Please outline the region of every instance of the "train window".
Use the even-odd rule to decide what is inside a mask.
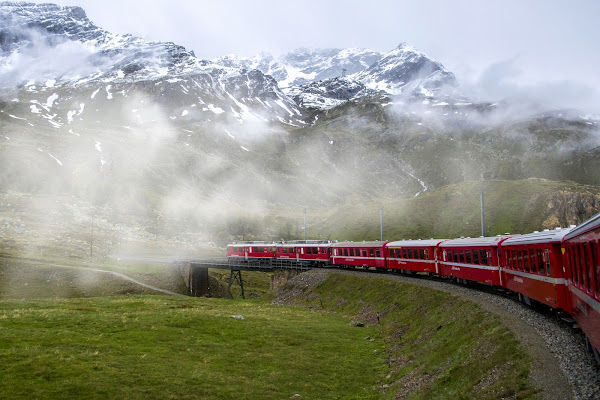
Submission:
[[[380,257],[381,256],[380,249],[375,249],[375,255],[376,257]]]
[[[473,264],[479,264],[479,254],[477,250],[474,250],[472,256],[472,260]]]
[[[413,250],[414,249],[410,248],[408,249],[407,250],[407,258],[412,259],[413,257]]]
[[[350,248],[349,251],[349,256],[352,256],[353,258],[354,254],[354,248]]]
[[[534,249],[530,249],[529,251],[530,255],[529,260],[530,258],[530,266],[531,272],[536,273],[537,273],[537,265],[535,257],[535,251]]]
[[[460,262],[459,261],[459,257],[458,250],[454,249],[455,250],[452,250],[453,257],[453,261],[456,263]]]
[[[544,257],[546,261],[546,272],[549,277],[551,274],[551,266],[549,253],[549,249],[545,249],[544,253]]]
[[[530,272],[529,263],[529,253],[528,249],[524,249],[523,252],[523,265],[524,271],[529,272]]]
[[[517,269],[521,271],[523,271],[523,264],[522,251],[523,250],[519,249],[517,251]]]
[[[479,250],[480,254],[480,257],[481,265],[488,265],[488,260],[487,253],[485,249],[481,249]]]
[[[571,282],[574,284],[576,280],[576,261],[577,263],[576,256],[576,248],[577,247],[573,246],[569,248],[570,262]]]
[[[537,263],[538,271],[539,274],[544,275],[546,274],[545,270],[545,266],[544,262],[543,253],[542,249],[537,249],[536,252],[536,259]]]
[[[472,250],[469,249],[465,250],[465,261],[467,264],[471,264],[472,262],[471,251]]]
[[[428,249],[424,249],[424,255],[425,259],[429,259],[429,251]]]
[[[408,259],[408,253],[407,249],[402,249],[402,258],[406,259],[407,257]]]
[[[283,249],[283,253],[286,254],[288,253],[288,250],[285,246]]]
[[[460,263],[464,263],[465,261],[464,250],[460,249],[462,250],[457,251],[459,252],[459,261]]]
[[[581,286],[582,279],[581,268],[582,257],[581,252],[580,245],[576,245],[578,246],[575,246],[575,262],[576,268],[575,275],[576,285]]]
[[[419,258],[421,259],[425,259],[425,249],[419,249]]]
[[[600,255],[598,253],[600,249],[599,243],[597,242],[593,242],[591,247],[592,249],[592,260],[595,272],[594,278],[596,287],[596,297],[600,298],[600,261],[599,257]]]
[[[583,282],[584,289],[586,289],[588,293],[591,292],[591,271],[589,259],[589,253],[588,255],[589,248],[588,243],[584,243],[582,248],[583,254],[583,261],[582,265],[583,273]]]
[[[375,249],[371,248],[369,250],[369,257],[374,257],[374,250]]]

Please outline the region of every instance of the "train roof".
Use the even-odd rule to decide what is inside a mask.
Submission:
[[[466,238],[453,239],[446,241],[440,244],[440,247],[483,247],[496,246],[511,236],[499,235],[500,236],[490,237]]]
[[[227,246],[243,246],[247,245],[254,246],[274,246],[278,244],[278,242],[255,241],[242,241],[240,242],[236,242],[228,244]]]
[[[292,241],[288,242],[278,243],[277,246],[284,247],[328,247],[334,243],[335,242],[329,241],[302,241],[298,240],[300,241]]]
[[[600,226],[600,213],[593,217],[571,230],[564,238],[564,240],[568,240],[583,234],[591,230],[596,229]]]
[[[516,245],[533,244],[556,242],[561,242],[563,239],[573,228],[557,228],[553,230],[546,230],[538,232],[534,232],[529,234],[518,235],[510,238],[502,242],[502,246]]]
[[[381,247],[387,243],[389,242],[387,241],[365,241],[361,242],[345,242],[334,243],[330,246],[332,247]]]
[[[387,243],[386,247],[390,248],[391,247],[436,247],[441,243],[449,239],[427,239],[423,240],[419,239],[417,240],[403,240],[395,241]]]

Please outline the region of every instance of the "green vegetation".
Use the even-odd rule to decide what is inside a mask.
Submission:
[[[2,362],[0,373],[0,398],[96,398],[101,399],[122,398],[277,399],[288,398],[298,393],[304,398],[381,398],[375,383],[387,373],[382,354],[374,354],[380,345],[363,339],[366,334],[377,338],[377,328],[356,329],[340,316],[312,312],[306,309],[271,306],[260,302],[154,296],[31,301],[3,301],[0,316],[0,355]],[[244,316],[243,320],[231,316]]]
[[[325,311],[338,313],[368,326],[380,326],[384,341],[385,360],[390,370],[383,383],[393,395],[388,398],[432,399],[437,398],[469,398],[486,399],[509,398],[532,398],[536,393],[527,383],[530,360],[516,338],[502,323],[499,318],[482,311],[478,305],[461,300],[449,294],[382,279],[365,279],[333,273],[324,283],[311,292],[307,292],[296,302]]]
[[[384,204],[384,238],[388,240],[437,238],[476,237],[481,235],[480,190],[484,190],[486,237],[507,233],[529,233],[535,230],[552,229],[580,223],[598,212],[597,206],[600,196],[600,188],[567,182],[557,182],[535,179],[520,181],[506,181],[466,182],[423,193],[417,197],[408,199],[390,199],[374,200],[367,205],[364,200],[351,199],[343,207],[339,207],[312,227],[322,237],[329,237],[341,240],[378,240],[380,236],[379,204]]]

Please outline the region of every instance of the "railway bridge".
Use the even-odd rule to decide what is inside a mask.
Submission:
[[[230,272],[226,294],[227,298],[232,298],[231,289],[233,285],[239,285],[240,289],[239,296],[245,299],[245,293],[243,283],[242,271],[273,272],[284,270],[303,271],[311,269],[311,267],[293,260],[275,260],[249,261],[229,259],[226,257],[210,257],[184,258],[176,256],[142,255],[119,255],[112,257],[120,261],[129,261],[163,263],[175,264],[179,265],[181,271],[187,286],[189,293],[194,296],[199,297],[207,295],[209,287],[208,268],[216,269],[229,270]]]

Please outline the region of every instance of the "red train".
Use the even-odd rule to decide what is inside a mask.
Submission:
[[[564,237],[563,244],[565,275],[567,294],[566,292],[567,310],[586,334],[588,346],[600,364],[600,244],[600,213],[594,217],[571,231]]]
[[[274,243],[256,242],[237,243],[228,245],[228,256],[231,261],[286,266],[298,265],[310,267],[371,268],[381,271],[428,274],[452,279],[460,283],[475,282],[504,288],[517,294],[520,300],[529,305],[536,302],[567,313],[576,321],[586,335],[589,348],[600,364],[600,213],[577,227],[521,235],[473,238],[356,242],[304,241]]]

